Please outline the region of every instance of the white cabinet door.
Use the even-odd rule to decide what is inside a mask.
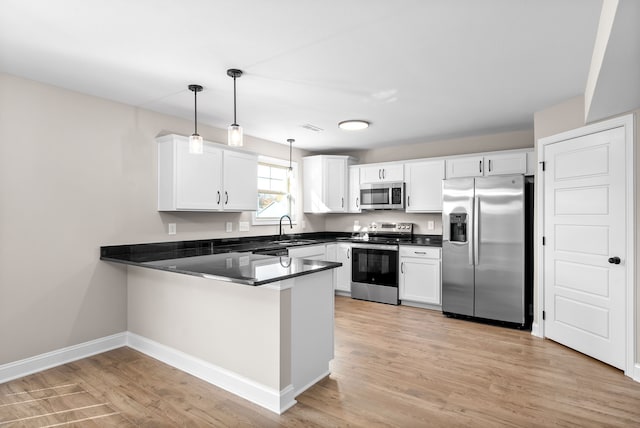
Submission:
[[[445,177],[445,160],[437,160],[414,163],[408,163],[405,165],[406,187],[406,212],[442,212],[442,181]]]
[[[337,254],[336,261],[342,263],[342,267],[338,268],[337,271],[336,290],[346,292],[351,292],[351,245],[346,243],[341,243],[337,245]]]
[[[395,164],[387,164],[383,166],[382,171],[382,178],[384,182],[400,182],[404,181],[404,163],[397,163]]]
[[[380,182],[382,179],[382,168],[378,166],[360,166],[360,183],[371,183]]]
[[[527,157],[525,152],[520,152],[516,153],[488,155],[484,157],[484,176],[512,174],[525,174],[527,171]]]
[[[471,177],[476,177],[483,176],[483,156],[473,156],[471,157],[465,157],[446,160],[446,178]]]
[[[346,204],[347,172],[347,164],[346,159],[336,158],[329,158],[326,160],[325,177],[326,183],[325,192],[326,204],[330,212],[346,212],[347,210]]]
[[[325,244],[321,245],[313,245],[296,247],[292,247],[288,249],[288,253],[289,257],[308,259],[317,260],[325,260],[326,254]]]
[[[188,142],[179,142],[176,146],[176,210],[216,210],[221,207],[220,203],[222,186],[221,175],[223,151],[205,142],[203,154],[191,154],[188,150]]]
[[[360,168],[357,166],[349,166],[349,183],[348,212],[353,213],[357,213],[361,212],[360,203]]]
[[[353,159],[347,156],[318,155],[303,158],[303,209],[305,213],[329,213],[336,212],[343,213],[348,211],[348,167]]]
[[[380,164],[368,166],[361,166],[360,182],[363,183],[390,182],[400,182],[404,181],[404,163],[393,163],[391,164]]]
[[[400,300],[404,300],[435,305],[441,305],[441,248],[413,246],[400,246],[400,260],[399,293]]]
[[[224,187],[223,198],[223,209],[226,211],[255,211],[257,208],[257,167],[258,161],[256,156],[252,154],[225,150],[223,161],[223,178]]]
[[[325,260],[328,261],[333,261],[333,262],[337,261],[337,248],[338,244],[336,243],[325,244]]]

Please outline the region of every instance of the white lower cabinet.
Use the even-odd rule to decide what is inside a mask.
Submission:
[[[400,266],[399,285],[399,297],[401,301],[405,301],[421,303],[432,305],[441,305],[441,248],[414,246],[400,246],[399,253]]]
[[[336,275],[335,290],[347,293],[350,293],[351,289],[351,243],[333,243],[326,245],[326,260],[336,262],[342,263],[341,267],[335,269]]]
[[[292,247],[288,248],[288,257],[299,258],[317,260],[326,260],[326,251],[325,244],[320,244],[316,245],[311,245],[296,247]]]
[[[337,269],[337,277],[335,290],[339,291],[351,293],[351,274],[352,270],[351,265],[351,245],[347,243],[341,243],[337,245],[337,251],[336,262],[342,263],[341,267]]]

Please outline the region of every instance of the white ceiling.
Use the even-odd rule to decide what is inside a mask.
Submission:
[[[299,148],[322,151],[370,148],[511,130],[532,128],[534,112],[584,92],[603,0],[270,0],[172,0],[0,0],[0,71],[180,117],[193,118],[193,96],[186,85],[197,82],[206,88],[198,97],[199,122],[225,128],[232,122],[232,79],[225,74],[228,68],[241,68],[246,74],[237,81],[239,123],[249,135],[283,143],[294,137]],[[337,122],[354,117],[369,120],[373,125],[366,131],[348,132],[337,129]],[[300,127],[308,123],[323,129],[318,133]]]

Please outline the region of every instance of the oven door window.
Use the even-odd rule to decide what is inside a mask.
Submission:
[[[389,205],[389,188],[376,188],[372,189],[361,189],[361,204],[366,205]]]
[[[353,248],[352,253],[352,281],[355,282],[397,287],[398,283],[398,274],[397,270],[398,260],[398,255],[397,251],[391,250]]]

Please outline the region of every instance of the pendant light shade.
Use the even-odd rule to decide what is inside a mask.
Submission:
[[[241,126],[237,124],[236,115],[236,79],[242,76],[242,71],[238,69],[227,69],[227,75],[233,78],[234,86],[233,85],[234,98],[234,102],[233,106],[234,112],[233,118],[234,117],[233,123],[229,126],[228,131],[228,145],[238,147],[243,145],[243,131]]]
[[[189,138],[189,153],[196,154],[203,154],[203,139],[197,132],[197,93],[203,90],[203,86],[193,84],[188,86],[188,89],[194,93],[194,132]]]
[[[289,144],[289,166],[287,172],[288,177],[290,178],[293,176],[292,159],[292,144],[296,141],[293,139],[287,139],[287,141]]]

